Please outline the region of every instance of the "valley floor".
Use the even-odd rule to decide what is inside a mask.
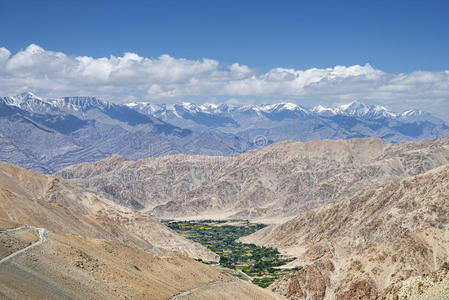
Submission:
[[[235,270],[234,274],[243,279],[251,280],[253,283],[265,288],[284,275],[298,270],[301,268],[279,268],[295,259],[282,256],[276,249],[268,247],[261,247],[254,244],[244,244],[236,241],[242,237],[251,234],[266,226],[262,224],[254,224],[244,220],[232,220],[228,221],[220,220],[173,221],[169,220],[163,222],[167,226],[189,239],[202,244],[220,256],[220,266]],[[209,264],[214,262],[203,262]]]

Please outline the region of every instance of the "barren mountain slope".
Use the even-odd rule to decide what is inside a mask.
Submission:
[[[23,224],[46,228],[51,231],[59,233],[70,233],[88,237],[113,240],[151,251],[159,252],[175,250],[195,258],[202,258],[206,260],[217,260],[218,256],[201,245],[193,242],[182,237],[149,216],[118,205],[113,202],[98,196],[66,180],[53,176],[48,176],[26,170],[8,163],[0,163],[0,217]]]
[[[436,300],[449,299],[449,264],[445,263],[436,271],[429,273],[427,273],[421,276],[412,277],[408,279],[394,284],[385,290],[379,298],[383,300]]]
[[[378,187],[399,179],[418,174],[439,166],[449,163],[449,138],[430,141],[391,144],[377,138],[332,141],[328,140],[308,142],[282,142],[242,154],[229,157],[211,157],[178,155],[129,161],[117,155],[94,163],[87,163],[71,166],[57,174],[87,188],[101,193],[119,203],[137,207],[143,206],[155,216],[164,218],[175,217],[211,216],[216,217],[251,218],[277,216],[292,216],[302,212],[336,200],[344,196],[354,195],[364,189]]]
[[[262,289],[257,286],[240,281],[216,268],[198,262],[177,253],[172,252],[164,255],[156,255],[145,252],[137,248],[112,241],[87,238],[68,234],[59,234],[47,233],[47,241],[1,264],[0,271],[0,299],[165,299],[171,299],[176,295],[189,291],[195,292],[198,288],[208,294],[194,299],[218,299],[222,296],[221,292],[233,294],[233,299],[283,299],[283,297]],[[3,244],[4,237],[0,234],[0,240]],[[236,290],[243,292],[235,294]],[[216,290],[217,286],[223,290]]]
[[[366,191],[361,195],[344,199],[311,211],[303,213],[282,225],[272,225],[241,240],[276,247],[282,251],[297,256],[295,264],[306,266],[301,270],[286,276],[271,286],[271,289],[287,296],[292,299],[374,299],[379,292],[396,282],[436,270],[449,259],[449,164],[414,177],[398,181],[379,189]]]

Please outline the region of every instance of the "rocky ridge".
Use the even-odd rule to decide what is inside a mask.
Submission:
[[[189,217],[220,218],[260,218],[293,216],[297,214],[337,200],[345,196],[355,195],[364,189],[379,187],[398,179],[404,178],[422,173],[436,167],[449,163],[449,139],[391,144],[377,138],[332,141],[328,140],[306,142],[282,142],[242,154],[228,157],[210,157],[177,155],[131,161],[119,156],[115,156],[93,163],[87,163],[71,166],[56,174],[87,188],[97,192],[121,204],[142,208],[158,218]]]

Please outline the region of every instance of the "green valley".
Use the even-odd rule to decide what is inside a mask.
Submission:
[[[164,224],[187,238],[202,244],[220,256],[220,264],[224,267],[241,271],[251,278],[252,282],[262,287],[266,287],[285,274],[298,270],[299,268],[288,269],[279,267],[293,260],[292,258],[283,257],[276,249],[268,247],[261,247],[254,244],[247,244],[236,242],[239,238],[253,233],[259,230],[266,226],[262,224],[253,224],[245,220],[221,221],[210,220],[194,221],[176,221],[166,220]]]

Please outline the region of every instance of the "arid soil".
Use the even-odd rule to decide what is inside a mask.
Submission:
[[[0,228],[0,241],[1,239],[0,248],[0,259],[1,259],[17,251],[26,247],[39,240],[39,236],[34,231],[29,229],[25,229],[18,231],[5,231]]]
[[[404,300],[408,299],[413,300],[432,300],[449,299],[449,264],[445,263],[436,271],[429,273],[427,273],[421,276],[412,277],[408,279],[394,284],[385,290],[380,298],[383,300]]]

